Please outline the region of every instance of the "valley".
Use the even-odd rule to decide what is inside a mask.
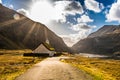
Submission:
[[[118,24],[112,23],[108,23],[105,19],[103,24],[98,18],[103,18],[99,15],[94,19],[96,20],[92,19],[92,16],[100,12],[100,8],[105,8],[101,3],[99,3],[95,0],[89,0],[88,4],[91,2],[93,3],[90,5],[96,5],[99,7],[97,11],[91,16],[91,9],[87,10],[88,9],[82,10],[82,6],[80,2],[81,0],[76,1],[72,0],[50,0],[53,2],[47,2],[48,0],[44,0],[44,4],[48,5],[47,8],[51,8],[49,11],[52,13],[57,10],[58,16],[54,16],[47,13],[43,11],[36,10],[42,5],[41,2],[42,0],[35,2],[31,12],[33,18],[27,15],[23,14],[24,12],[20,13],[17,9],[18,5],[15,10],[9,7],[0,0],[0,80],[120,80],[120,27],[119,23],[120,21],[120,17],[113,20],[119,19]],[[51,26],[45,26],[47,25],[40,22],[41,19],[46,22],[48,21]],[[72,47],[66,46],[69,45],[64,42],[64,38],[66,42],[70,44],[76,43]],[[89,23],[99,23],[103,26],[89,24]],[[99,13],[101,14],[108,12],[107,10],[102,10],[107,12]],[[42,11],[44,16],[40,16]],[[45,11],[44,7],[40,8]],[[34,17],[39,21],[35,21]],[[24,0],[25,2],[30,1],[28,0]],[[66,1],[63,7],[63,2]],[[59,9],[62,14],[59,14]],[[84,1],[87,2],[88,0],[82,0]],[[54,5],[55,9],[52,9]],[[22,7],[22,11],[26,11],[23,9]],[[58,34],[57,32],[61,33],[63,34]],[[48,16],[50,18],[50,22],[49,20]],[[49,29],[53,28],[54,30]],[[108,4],[107,9],[109,5]],[[89,12],[89,16],[88,13],[86,13]],[[30,0],[33,1],[35,0]],[[86,3],[84,6],[85,7]],[[8,5],[11,6],[13,5]]]

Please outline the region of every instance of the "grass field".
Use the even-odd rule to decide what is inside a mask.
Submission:
[[[120,60],[106,59],[91,58],[88,58],[80,56],[73,56],[76,58],[72,59],[68,59],[64,60],[65,62],[69,63],[74,66],[82,70],[83,70],[92,76],[93,76],[94,80],[120,80]]]
[[[24,57],[22,56],[24,52],[25,53],[30,52],[30,50],[0,50],[0,80],[14,80],[15,78],[16,77],[23,73],[28,69],[34,65],[35,63],[39,62],[45,58],[39,57],[40,58],[34,57]]]

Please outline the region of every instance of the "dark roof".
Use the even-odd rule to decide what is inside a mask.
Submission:
[[[42,43],[47,49],[51,51],[55,51],[55,50],[50,44],[43,42],[45,43]]]

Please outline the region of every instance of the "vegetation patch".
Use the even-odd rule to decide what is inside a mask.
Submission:
[[[0,55],[0,80],[13,80],[18,76],[22,74],[28,69],[38,62],[39,62],[45,58],[39,57],[40,58],[36,57],[24,57],[22,54],[27,50],[15,50],[17,51],[13,50],[14,51],[10,50],[12,51],[8,50],[9,51],[5,50],[5,54],[3,51],[4,50],[0,51],[4,54],[2,55]]]
[[[88,58],[80,56],[75,56],[75,58],[73,59],[65,59],[64,62],[70,63],[72,65],[79,68],[79,69],[83,70],[89,74],[94,77],[94,80],[120,80],[120,60],[106,59],[91,58]]]

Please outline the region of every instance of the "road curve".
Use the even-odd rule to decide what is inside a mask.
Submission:
[[[51,57],[53,58],[48,58],[37,64],[30,69],[26,72],[15,79],[16,80],[93,80],[92,77],[91,77],[87,74],[85,72],[81,71],[74,67],[66,63],[65,63],[58,61],[62,58],[66,58],[64,57]]]

